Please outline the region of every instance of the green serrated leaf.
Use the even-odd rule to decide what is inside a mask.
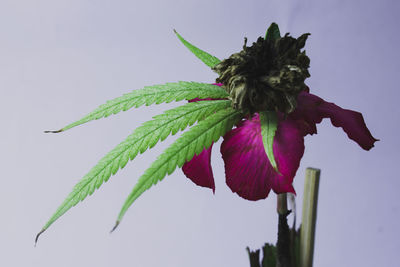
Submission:
[[[176,129],[173,134],[178,130],[183,130],[187,127],[192,125],[197,121],[201,121],[219,111],[228,109],[231,104],[230,100],[213,100],[211,101],[202,101],[189,103],[167,111],[162,114],[155,116],[153,120],[146,122],[134,131],[130,136],[111,151],[98,162],[75,186],[71,192],[42,229],[41,233],[45,230],[68,210],[90,195],[105,182],[110,178],[111,174],[115,174],[117,171],[125,166],[129,159],[133,160],[138,153],[142,153],[149,148],[155,145],[158,141],[163,140],[170,134],[172,129]],[[224,129],[222,125],[214,132],[215,136],[219,134]],[[164,171],[167,166],[163,165]],[[168,172],[172,170],[171,166]]]
[[[91,112],[79,120],[72,123],[57,131],[46,131],[49,132],[59,132],[67,130],[82,124],[118,113],[121,111],[125,111],[133,107],[137,108],[143,105],[147,106],[153,104],[168,103],[174,101],[188,100],[196,98],[226,98],[228,95],[226,91],[220,87],[212,84],[192,82],[185,82],[181,81],[176,83],[169,83],[161,85],[147,86],[139,90],[135,90],[120,97],[108,101]]]
[[[278,167],[274,156],[273,149],[273,142],[275,134],[277,129],[277,125],[278,121],[276,112],[270,111],[259,112],[260,116],[261,130],[264,147],[268,158],[272,166],[275,170],[275,171],[279,173]]]
[[[213,56],[206,52],[198,48],[187,41],[175,30],[174,31],[175,33],[181,42],[198,58],[204,63],[211,68],[213,67],[221,61],[217,58],[218,57]]]
[[[232,129],[233,125],[237,123],[242,117],[241,112],[233,109],[230,107],[226,109],[220,110],[197,124],[186,132],[179,138],[158,157],[139,179],[137,183],[123,205],[118,217],[116,226],[117,226],[130,206],[141,194],[166,176],[170,174],[178,167],[182,167],[184,163],[191,160],[195,154],[198,154],[205,149],[211,146],[212,142],[215,142],[228,131]]]
[[[267,40],[274,41],[280,38],[280,31],[278,25],[276,23],[272,23],[268,29],[266,33],[265,38]]]

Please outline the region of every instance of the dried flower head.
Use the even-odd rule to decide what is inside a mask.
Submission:
[[[305,52],[300,50],[305,46],[306,40],[309,34],[307,32],[296,39],[287,34],[281,38],[260,38],[249,47],[246,46],[247,38],[241,51],[232,55],[212,68],[220,75],[217,79],[216,82],[224,84],[224,88],[231,96],[233,108],[248,111],[251,113],[262,111],[279,111],[287,114],[292,112],[296,107],[296,100],[299,93],[307,88],[304,82],[307,77],[311,77],[308,71],[310,61]]]

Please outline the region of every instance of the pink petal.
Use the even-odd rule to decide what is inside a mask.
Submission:
[[[191,161],[187,162],[183,165],[182,169],[185,175],[190,179],[197,185],[210,188],[215,192],[215,187],[213,174],[211,164],[210,165],[211,160],[211,156],[212,146],[207,149],[203,150],[199,155],[195,155]]]
[[[304,152],[304,144],[302,132],[298,127],[296,122],[288,118],[286,119],[280,118],[277,131],[274,139],[273,150],[281,174],[276,173],[268,159],[264,149],[261,133],[261,130],[258,113],[252,119],[241,122],[237,128],[227,133],[221,146],[221,151],[225,164],[226,182],[233,192],[246,199],[251,200],[256,200],[263,199],[267,197],[271,189],[278,193],[290,192],[295,193],[292,182],[296,172],[299,166],[300,160]]]
[[[296,110],[290,117],[300,120],[304,120],[303,131],[304,129],[304,134],[312,134],[316,133],[316,129],[315,124],[321,122],[323,118],[329,118],[334,126],[343,128],[349,138],[358,143],[363,149],[368,150],[372,148],[377,140],[372,136],[365,123],[362,114],[358,112],[341,108],[333,103],[327,102],[317,96],[305,92],[301,92],[298,98],[298,106]]]
[[[208,149],[204,149],[199,155],[195,155],[191,161],[187,162],[183,165],[182,170],[186,176],[190,179],[197,185],[210,188],[215,192],[215,186],[213,174],[211,164],[211,158],[212,144]],[[197,98],[187,101],[190,102],[194,102],[208,100],[217,100],[219,99],[207,98],[204,99]],[[221,86],[223,85],[219,83],[214,83],[214,85]]]

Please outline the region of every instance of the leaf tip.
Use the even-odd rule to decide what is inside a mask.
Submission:
[[[63,132],[63,129],[59,129],[61,130],[54,130],[56,131],[52,130],[47,130],[43,132],[45,133],[58,133]]]
[[[118,222],[117,220],[114,226],[110,232],[111,233],[113,233],[119,225],[120,223],[119,219]]]
[[[281,172],[280,172],[278,167],[276,164],[274,165],[273,166],[274,169],[278,175],[283,176]]]
[[[35,240],[35,247],[36,247],[38,240],[40,236],[46,229],[44,228],[36,235]]]

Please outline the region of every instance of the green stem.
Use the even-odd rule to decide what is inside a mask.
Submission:
[[[277,194],[277,213],[280,215],[284,215],[288,212],[287,205],[287,193]]]
[[[318,192],[320,176],[320,170],[312,168],[306,168],[306,173],[304,191],[303,207],[302,216],[302,222],[300,236],[300,267],[312,267],[313,263],[314,244],[317,212]]]

